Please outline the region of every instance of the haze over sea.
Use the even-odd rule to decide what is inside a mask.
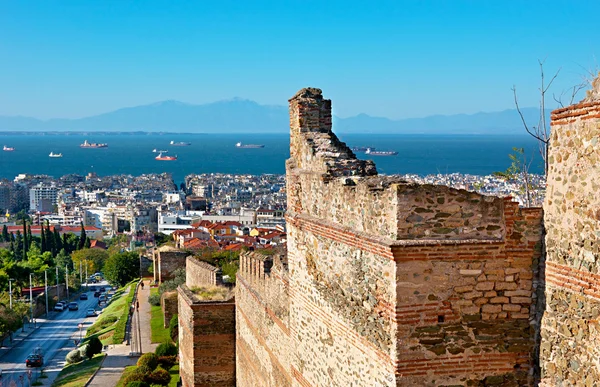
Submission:
[[[0,178],[12,179],[20,173],[37,174],[46,174],[56,177],[72,173],[84,175],[92,171],[101,176],[117,174],[129,174],[134,175],[169,172],[177,184],[183,182],[185,176],[192,173],[273,174],[285,174],[285,161],[289,156],[289,134],[119,134],[93,135],[73,134],[55,134],[51,135],[0,135],[1,145],[15,147],[15,152],[0,152]],[[357,153],[358,158],[369,158],[375,161],[380,174],[418,174],[455,173],[483,175],[506,169],[510,163],[508,156],[513,147],[525,147],[528,158],[534,158],[530,168],[532,173],[541,173],[541,166],[536,143],[530,136],[473,135],[374,135],[340,134],[339,138],[350,146],[371,146],[381,150],[393,150],[400,153],[396,156],[373,156]],[[154,159],[157,154],[151,151],[155,149],[169,151],[168,155],[178,155],[177,161],[158,161]],[[84,141],[108,143],[109,147],[101,149],[83,149],[78,146]],[[234,144],[238,142],[266,145],[261,149],[237,149]],[[168,145],[171,140],[189,142],[192,146],[176,147]],[[63,158],[49,158],[49,152],[63,153]]]

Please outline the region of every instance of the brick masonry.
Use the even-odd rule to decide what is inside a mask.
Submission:
[[[536,292],[542,246],[541,209],[522,210],[510,200],[440,186],[415,184],[391,177],[379,177],[372,161],[361,161],[331,132],[331,101],[323,99],[320,89],[302,89],[290,101],[290,159],[286,162],[288,203],[288,259],[263,257],[254,252],[241,257],[236,298],[237,382],[239,386],[331,385],[348,386],[531,385],[534,381],[536,328],[539,324]]]
[[[178,314],[178,303],[177,294],[176,290],[171,292],[165,292],[161,297],[161,306],[163,313],[164,318],[163,319],[163,324],[165,328],[169,327],[170,321],[174,314]]]
[[[235,321],[235,303],[233,299],[228,301],[220,302],[198,300],[186,285],[181,285],[178,289],[179,352],[180,374],[183,387],[210,387],[236,386]]]
[[[565,386],[569,385],[596,386],[600,377],[600,369],[597,362],[600,357],[600,327],[597,322],[600,311],[599,232],[600,210],[600,175],[597,170],[600,160],[600,80],[596,79],[585,100],[580,103],[552,112],[552,127],[544,221],[547,229],[546,242],[547,257],[546,268],[546,301],[541,333],[542,339],[540,350],[543,386]]]
[[[154,255],[154,265],[155,281],[161,283],[170,279],[173,278],[173,272],[178,269],[185,268],[187,253],[168,246],[164,246],[155,250]]]

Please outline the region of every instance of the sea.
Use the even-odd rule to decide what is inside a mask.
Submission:
[[[167,172],[172,174],[175,183],[180,184],[188,174],[214,173],[245,174],[285,174],[285,161],[289,156],[289,134],[172,134],[166,133],[96,134],[0,134],[0,144],[15,148],[14,152],[0,152],[0,178],[12,179],[19,174],[45,174],[57,177],[72,173],[83,175],[93,172],[101,176],[120,174],[136,175]],[[511,163],[509,156],[514,147],[524,148],[532,173],[542,173],[542,164],[536,140],[526,135],[424,135],[384,134],[338,134],[339,138],[350,146],[371,147],[382,150],[399,152],[396,156],[370,156],[357,152],[359,158],[374,160],[380,174],[413,174],[420,175],[460,173],[464,174],[485,175],[506,170]],[[168,151],[167,155],[177,156],[177,161],[157,161],[154,149]],[[90,142],[107,143],[108,148],[84,149],[78,146],[86,140]],[[253,149],[242,149],[234,147],[237,142],[252,144],[264,144],[265,148]],[[171,146],[169,141],[190,142],[189,146]],[[49,152],[62,153],[63,158],[49,158]]]

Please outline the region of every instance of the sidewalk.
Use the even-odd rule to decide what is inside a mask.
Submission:
[[[8,353],[17,345],[23,341],[31,335],[35,331],[40,328],[41,324],[39,320],[38,321],[35,328],[28,326],[31,324],[26,324],[27,328],[23,331],[22,329],[18,329],[17,332],[13,333],[13,338],[11,343],[10,338],[7,337],[3,342],[0,342],[0,359]]]
[[[87,385],[90,387],[100,387],[115,386],[123,373],[125,367],[136,364],[138,357],[129,356],[132,349],[131,345],[121,344],[108,347],[107,355],[100,369]],[[150,319],[151,321],[150,306],[148,299],[150,292],[149,282],[146,278],[143,291],[141,286],[138,291],[140,329],[141,333],[142,349],[144,353],[154,352],[158,344],[151,343],[151,332]],[[133,330],[137,328],[137,317],[132,320],[132,338],[133,336]]]

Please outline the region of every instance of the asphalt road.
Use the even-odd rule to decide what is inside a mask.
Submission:
[[[41,347],[44,358],[44,370],[49,379],[43,379],[45,385],[49,385],[64,366],[66,354],[76,347],[76,341],[85,336],[86,329],[93,324],[97,317],[86,317],[86,312],[89,307],[98,310],[98,298],[93,297],[93,292],[88,291],[88,300],[76,300],[80,309],[75,311],[50,312],[48,318],[36,319],[37,329],[26,339],[19,343],[0,359],[0,368],[2,375],[0,382],[0,387],[19,386],[29,386],[27,370],[31,370],[32,381],[40,374],[40,367],[26,367],[25,360],[37,347]],[[91,286],[99,287],[108,285],[105,281]],[[82,329],[77,326],[83,324]],[[14,381],[16,384],[10,383]]]

